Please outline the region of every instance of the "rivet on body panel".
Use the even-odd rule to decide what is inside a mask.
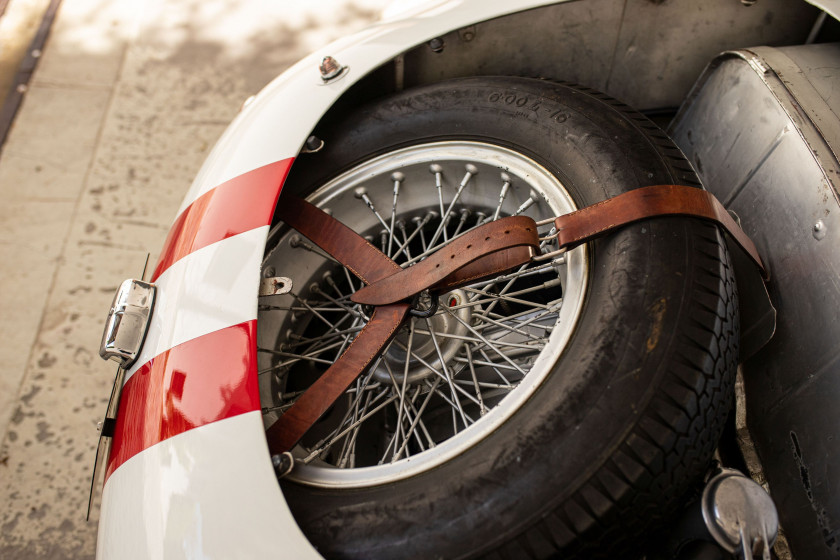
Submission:
[[[324,83],[328,83],[337,79],[344,75],[349,68],[340,64],[336,59],[331,56],[324,56],[319,66],[319,72]]]
[[[827,230],[826,226],[822,220],[818,220],[813,226],[812,231],[814,238],[818,240],[822,240],[826,236]]]

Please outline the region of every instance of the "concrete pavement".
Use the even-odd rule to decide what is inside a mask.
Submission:
[[[95,426],[103,414],[115,368],[96,356],[104,317],[115,289],[124,278],[139,276],[148,251],[153,263],[187,187],[214,143],[244,101],[285,68],[309,52],[376,19],[385,2],[381,0],[284,1],[186,0],[64,0],[17,118],[0,155],[0,317],[0,559],[83,558],[94,556],[98,510],[87,524],[84,518],[97,433]],[[6,44],[16,27],[0,19],[0,45]]]

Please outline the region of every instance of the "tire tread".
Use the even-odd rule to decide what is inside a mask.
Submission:
[[[692,307],[690,325],[684,325],[679,334],[679,348],[660,389],[616,453],[566,503],[523,533],[529,535],[535,532],[566,533],[576,535],[571,542],[554,540],[554,554],[561,553],[563,558],[607,558],[628,557],[639,543],[624,536],[644,534],[665,521],[665,515],[682,496],[669,490],[683,486],[676,482],[689,478],[699,479],[708,467],[733,401],[734,374],[737,367],[738,345],[737,296],[731,262],[721,233],[715,225],[697,221],[693,238],[696,274],[689,296]],[[680,183],[701,188],[701,183],[682,153],[656,124],[625,104],[591,88],[562,83],[566,87],[580,91],[616,109],[652,143]],[[615,505],[608,510],[609,525],[605,526],[586,498],[596,493]],[[622,488],[615,493],[607,491],[602,481],[606,478],[619,482]],[[668,503],[659,508],[650,496],[665,496]],[[709,319],[699,320],[696,313],[704,313]],[[669,410],[675,419],[668,420]]]

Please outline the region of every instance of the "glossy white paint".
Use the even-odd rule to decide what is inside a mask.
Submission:
[[[151,447],[130,459],[113,473],[104,489],[96,557],[123,560],[161,558],[209,558],[226,559],[284,558],[304,560],[322,558],[308,542],[294,523],[270,465],[260,411],[253,411],[185,432]]]
[[[147,336],[139,357],[126,374],[125,382],[144,364],[154,357],[184,342],[215,331],[255,319],[257,315],[257,294],[262,259],[269,227],[263,226],[199,249],[176,262],[157,279],[157,298]]]
[[[840,0],[807,0],[808,2],[824,11],[829,15],[835,19],[840,19]]]
[[[407,11],[393,10],[400,18],[382,22],[331,44],[305,58],[274,80],[247,105],[219,140],[194,181],[178,213],[198,197],[223,182],[258,167],[297,155],[304,142],[322,116],[344,91],[375,68],[402,52],[451,30],[518,11],[559,2],[555,1],[458,0],[444,3],[429,3]],[[328,54],[350,69],[344,76],[324,85],[318,70],[319,61]]]

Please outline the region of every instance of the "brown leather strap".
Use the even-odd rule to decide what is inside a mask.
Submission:
[[[719,224],[746,253],[768,280],[767,272],[755,246],[751,240],[736,223],[718,200],[709,192],[696,188],[673,185],[660,185],[636,189],[568,214],[557,217],[554,221],[560,247],[570,248],[633,222],[657,216],[678,215],[693,217],[709,220]]]
[[[344,392],[357,377],[366,371],[395,334],[409,312],[408,304],[397,304],[377,308],[366,325],[345,351],[266,432],[270,453],[276,454],[291,450],[305,433],[318,419]],[[316,207],[296,197],[284,197],[277,210],[278,216],[286,223],[308,238],[351,271],[365,283],[370,283],[401,271],[399,266],[354,231]]]
[[[514,269],[530,261],[534,255],[539,253],[539,247],[535,251],[531,245],[514,247],[486,255],[455,271],[448,275],[439,283],[431,287],[437,291],[444,292],[488,278],[493,277]]]
[[[277,210],[281,219],[304,235],[368,284],[351,297],[354,302],[377,306],[369,322],[339,359],[299,398],[266,433],[272,454],[290,450],[326,410],[332,405],[357,377],[369,368],[395,334],[410,310],[408,303],[399,303],[428,288],[447,290],[504,272],[525,263],[540,250],[536,225],[532,219],[520,216],[500,219],[470,231],[412,267],[403,270],[387,256],[350,229],[319,209],[297,198],[285,197]],[[574,212],[558,217],[554,220],[559,248],[570,248],[630,223],[657,216],[680,215],[710,220],[722,226],[755,263],[767,278],[766,271],[754,245],[713,195],[700,189],[670,185],[661,185],[637,189]]]
[[[367,324],[337,361],[313,383],[283,415],[267,430],[266,435],[271,453],[276,454],[291,450],[300,439],[318,419],[347,389],[358,376],[368,369],[395,334],[410,310],[409,304],[395,304],[376,308]]]
[[[368,284],[401,271],[400,267],[378,249],[350,228],[313,205],[293,196],[283,197],[277,208],[277,215],[287,224],[309,239],[347,268],[363,281]]]
[[[536,224],[532,218],[524,216],[502,218],[469,231],[446,245],[425,259],[410,267],[399,271],[355,292],[351,297],[353,302],[371,305],[385,305],[408,299],[428,288],[450,289],[490,276],[496,275],[528,262],[532,255],[539,253],[539,240]]]

